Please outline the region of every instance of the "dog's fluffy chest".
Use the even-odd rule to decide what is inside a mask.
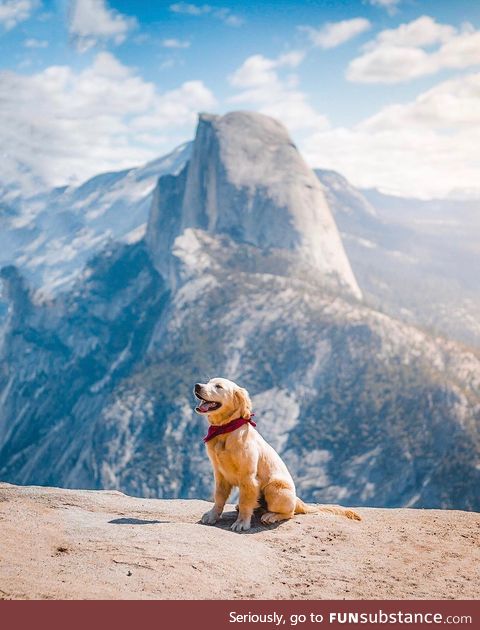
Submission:
[[[214,468],[220,471],[224,478],[233,485],[237,485],[242,474],[242,470],[245,466],[241,455],[241,451],[233,445],[229,439],[224,439],[220,438],[215,440],[215,444],[209,445],[208,452]]]

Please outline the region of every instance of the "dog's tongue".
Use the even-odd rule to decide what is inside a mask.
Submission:
[[[203,403],[199,406],[199,410],[202,412],[207,412],[209,411],[211,407],[215,405],[215,403],[209,402],[201,402]]]

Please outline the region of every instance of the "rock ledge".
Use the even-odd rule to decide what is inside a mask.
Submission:
[[[133,498],[117,492],[73,490],[0,484],[0,599],[342,599],[429,599],[476,599],[480,597],[479,565],[480,514],[455,511],[401,509],[359,509],[364,519],[361,523],[323,514],[301,516],[272,528],[264,528],[257,523],[248,534],[235,534],[228,529],[235,516],[231,505],[217,527],[199,525],[198,520],[209,504],[198,500],[157,500]]]

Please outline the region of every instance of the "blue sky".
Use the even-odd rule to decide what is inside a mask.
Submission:
[[[234,109],[251,109],[275,116],[285,123],[310,165],[337,169],[358,186],[374,187],[408,196],[479,195],[480,141],[480,3],[467,0],[341,0],[194,2],[108,0],[0,0],[0,130],[2,184],[33,190],[40,186],[78,182],[100,171],[118,169],[148,161],[193,136],[197,111],[225,112]]]

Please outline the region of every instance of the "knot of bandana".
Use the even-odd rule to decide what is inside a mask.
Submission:
[[[256,427],[256,423],[251,419],[255,414],[251,414],[251,418],[239,418],[235,419],[224,425],[210,425],[207,434],[203,439],[204,443],[206,443],[215,437],[219,435],[231,432],[246,424],[250,424],[254,427]]]

